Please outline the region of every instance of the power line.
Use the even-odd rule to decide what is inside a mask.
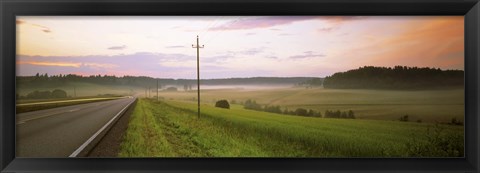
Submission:
[[[206,44],[209,43],[216,38],[222,33],[226,30],[225,29],[223,30],[222,30],[212,37],[205,42]],[[232,25],[238,22],[239,20],[240,22],[240,18],[237,18],[236,20],[229,24]]]
[[[199,33],[200,36],[204,36],[204,34],[206,34],[209,30],[211,26],[214,26],[212,24],[216,22],[217,19],[213,19],[215,20],[209,22],[209,23],[202,32]]]

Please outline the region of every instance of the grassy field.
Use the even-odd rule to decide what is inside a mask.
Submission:
[[[86,97],[72,98],[50,99],[46,99],[26,100],[18,102],[17,100],[16,110],[16,114],[21,113],[34,111],[48,109],[59,107],[74,105],[88,103],[103,101],[112,100],[121,98],[123,97],[116,96],[104,97],[106,96],[101,97],[98,96],[94,97]]]
[[[218,89],[202,90],[201,95],[201,102],[211,104],[220,99],[227,99],[232,103],[233,99],[237,104],[244,102],[248,99],[252,99],[263,105],[277,105],[290,110],[301,108],[312,109],[323,113],[327,110],[339,110],[343,111],[354,110],[356,118],[363,119],[390,120],[397,120],[402,116],[408,114],[412,122],[419,120],[423,122],[450,122],[453,117],[463,122],[464,116],[464,92],[462,89],[452,90],[429,90],[407,91],[383,90],[362,90],[340,89],[331,89],[315,88],[311,89],[299,88],[274,88],[270,89]],[[196,91],[183,92],[182,90],[177,92],[161,92],[160,96],[166,100],[195,101],[196,95]]]
[[[120,157],[430,157],[463,156],[463,126],[456,126],[426,123],[352,119],[338,119],[292,116],[247,110],[238,105],[234,105],[229,109],[214,108],[211,104],[202,103],[202,114],[199,120],[196,115],[196,104],[189,102],[174,101],[168,100],[159,102],[148,99],[139,99],[132,116],[119,154]]]
[[[25,95],[36,90],[41,91],[51,91],[55,89],[60,89],[66,91],[68,96],[74,97],[74,89],[75,87],[77,97],[90,97],[94,96],[107,94],[120,95],[132,95],[136,92],[143,92],[145,88],[140,88],[128,86],[124,86],[120,85],[119,86],[113,85],[99,85],[90,83],[74,82],[69,82],[62,85],[52,86],[49,85],[45,86],[39,85],[41,86],[34,86],[30,87],[24,86],[17,86],[16,92],[20,95]]]

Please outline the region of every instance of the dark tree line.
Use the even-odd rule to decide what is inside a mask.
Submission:
[[[352,110],[346,111],[339,111],[341,110],[334,111],[326,110],[325,113],[325,118],[340,118],[355,119],[355,116],[353,111]]]
[[[380,67],[367,66],[352,70],[344,72],[339,72],[325,78],[323,84],[325,88],[348,89],[433,89],[442,88],[463,87],[464,83],[464,71],[460,70],[444,70],[432,68],[421,68],[417,67],[395,66],[394,68],[386,67]]]
[[[24,96],[16,95],[17,99],[41,99],[58,98],[65,98],[67,97],[67,93],[64,90],[56,89],[52,91],[40,91],[36,90],[32,92],[31,92]]]
[[[147,86],[156,86],[157,80],[161,86],[172,85],[183,86],[185,90],[191,90],[196,87],[197,81],[196,79],[179,79],[159,78],[155,78],[143,76],[127,76],[119,77],[112,75],[97,75],[83,76],[71,74],[63,75],[56,75],[40,74],[38,73],[34,76],[17,76],[16,79],[18,85],[45,86],[52,86],[64,84],[70,82],[82,82],[103,85],[123,85],[144,87]],[[201,79],[201,85],[259,85],[289,84],[293,85],[306,82],[310,80],[317,81],[321,79],[309,77],[254,77],[250,78],[238,78],[216,79]]]
[[[305,116],[312,117],[322,117],[322,113],[321,112],[310,109],[298,108],[294,110],[290,110],[286,107],[282,112],[282,108],[280,106],[270,105],[272,106],[267,105],[263,106],[259,104],[254,100],[249,99],[245,101],[244,106],[245,109],[268,112],[273,113],[289,115]],[[340,118],[355,119],[355,116],[353,111],[351,110],[343,112],[339,110],[335,111],[331,111],[327,110],[326,109],[324,118]]]

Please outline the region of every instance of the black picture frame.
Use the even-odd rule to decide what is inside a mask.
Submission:
[[[0,0],[0,36],[1,40],[0,53],[0,139],[0,172],[139,172],[296,172],[436,172],[479,172],[480,160],[479,128],[480,122],[478,117],[480,104],[479,100],[480,36],[480,5],[477,0],[205,0],[201,1],[189,0],[111,0],[104,1],[83,0]],[[388,158],[384,159],[346,158],[189,158],[63,158],[15,158],[15,57],[16,53],[15,34],[16,29],[15,20],[16,15],[68,15],[83,15],[88,16],[95,15],[131,15],[135,16],[150,15],[461,15],[465,17],[465,158]]]

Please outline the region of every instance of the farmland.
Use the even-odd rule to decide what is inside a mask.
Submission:
[[[376,120],[319,118],[284,115],[248,110],[239,105],[234,105],[229,109],[214,108],[210,103],[203,103],[201,118],[197,119],[196,104],[190,102],[170,100],[158,101],[151,99],[140,99],[135,107],[124,141],[121,145],[120,157],[280,157],[420,157],[463,156],[463,126],[457,126],[427,123],[389,121]],[[443,146],[442,142],[437,141],[445,141],[449,146]]]
[[[312,109],[323,113],[326,110],[341,110],[341,111],[354,110],[357,119],[393,120],[397,120],[404,115],[408,115],[412,121],[433,122],[449,122],[453,117],[463,122],[464,116],[464,94],[463,89],[433,90],[414,90],[408,91],[386,90],[331,89],[315,88],[306,89],[301,87],[265,88],[255,89],[230,87],[222,89],[201,89],[201,99],[202,103],[213,105],[215,101],[222,99],[226,99],[235,104],[240,104],[244,102],[248,99],[252,99],[263,105],[277,105],[290,110],[301,108]],[[183,92],[182,90],[177,92],[160,92],[160,97],[166,100],[189,101],[191,102],[196,101],[196,91]]]

